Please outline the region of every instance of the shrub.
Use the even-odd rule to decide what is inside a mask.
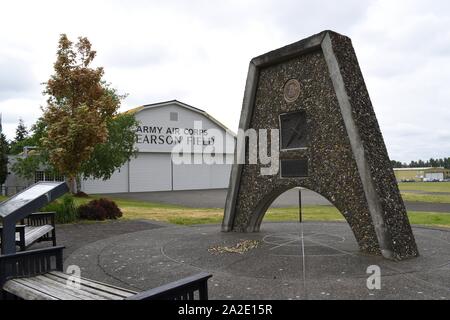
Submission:
[[[78,191],[78,192],[74,194],[75,197],[80,198],[89,198],[89,195],[82,191]]]
[[[106,214],[107,219],[116,219],[122,217],[122,212],[114,201],[108,199],[102,198],[98,200],[98,204],[104,209],[105,209],[107,216]]]
[[[97,204],[92,202],[97,200],[93,200],[87,204],[81,205],[78,209],[79,215],[81,219],[92,220],[97,220],[101,221],[105,220],[107,215],[106,210]]]
[[[52,202],[46,206],[41,209],[41,212],[55,212],[55,222],[59,224],[63,224],[70,223],[74,222],[78,220],[78,211],[74,199],[72,195],[64,195],[62,198]]]
[[[106,219],[116,219],[122,217],[122,213],[114,201],[108,199],[102,198],[100,199],[95,199],[84,205],[82,205],[78,208],[78,212],[81,219],[94,220],[98,220],[102,221]]]

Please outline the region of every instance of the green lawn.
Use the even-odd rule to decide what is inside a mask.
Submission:
[[[163,218],[158,217],[158,220],[181,225],[209,224],[222,222],[222,211],[218,212],[210,209],[210,213],[203,212],[203,216],[198,216],[196,213],[193,217],[191,212],[184,212],[175,217]],[[409,212],[408,214],[411,224],[439,227],[446,227],[450,228],[450,214],[427,212]],[[342,215],[334,207],[318,206],[313,206],[311,207],[305,207],[303,213],[303,221],[345,221]],[[270,209],[264,217],[264,221],[276,222],[291,221],[298,221],[298,208],[277,208],[275,209]],[[128,215],[128,219],[132,218]]]
[[[124,219],[147,219],[183,225],[208,224],[211,223],[222,223],[223,209],[203,209],[191,208],[132,200],[117,199],[113,198],[124,213]],[[343,217],[336,208],[329,206],[305,206],[303,209],[303,219],[307,221],[345,221]],[[418,224],[432,226],[450,227],[450,214],[426,212],[409,212],[408,214],[412,224]],[[275,222],[280,221],[298,221],[298,208],[295,207],[291,208],[275,208],[269,209],[263,220]]]
[[[188,225],[218,223],[222,222],[223,213],[223,209],[215,209],[207,208],[201,209],[149,202],[134,200],[115,198],[110,198],[118,204],[124,214],[122,219],[130,220],[141,219],[148,219],[182,225]],[[303,219],[307,221],[344,221],[343,217],[336,208],[329,206],[305,206],[303,209]],[[408,214],[412,224],[416,224],[432,226],[450,227],[450,214],[427,212],[409,212]],[[295,207],[291,208],[270,208],[265,216],[264,221],[298,221],[298,208]],[[94,196],[87,198],[76,198],[75,202],[79,205],[101,196]]]
[[[399,183],[399,187],[401,191],[402,195],[404,201],[417,202],[443,203],[450,203],[450,182],[418,182],[414,183]],[[409,192],[407,191],[420,191],[434,193],[439,193],[437,194],[420,194]]]
[[[439,192],[450,193],[450,182],[417,182],[413,183],[399,183],[399,187],[402,192],[404,191],[417,190],[427,192]]]
[[[425,194],[419,194],[404,192],[402,192],[402,197],[404,201],[414,202],[418,202],[439,203],[450,203],[450,194],[446,195],[447,194],[439,195],[431,194],[433,195]]]
[[[303,209],[303,216],[304,220],[317,221],[345,221],[341,213],[336,208],[328,206],[309,206],[304,208]],[[418,212],[412,211],[407,213],[411,223],[415,224],[433,226],[450,227],[450,214],[427,212]],[[276,208],[272,209],[269,209],[264,219],[266,221],[298,221],[298,208]]]

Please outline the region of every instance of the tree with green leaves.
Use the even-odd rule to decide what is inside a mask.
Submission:
[[[35,171],[39,170],[43,170],[52,172],[56,172],[53,166],[49,162],[48,153],[46,149],[42,147],[42,142],[46,135],[46,125],[42,117],[37,120],[37,121],[31,128],[29,136],[23,140],[22,144],[25,146],[32,146],[36,148],[30,151],[26,156],[18,157],[17,156],[16,161],[12,166],[12,170],[16,175],[29,180],[34,178]]]
[[[415,161],[414,160],[407,164],[406,163],[401,166],[400,165],[401,163],[397,161],[393,160],[391,162],[394,168],[395,167],[416,168],[421,167],[419,168],[426,167],[442,167],[446,169],[450,169],[450,158],[445,158],[435,159],[431,158],[430,160],[425,161],[421,160]]]
[[[28,137],[28,131],[26,127],[22,118],[19,118],[19,123],[17,129],[16,127],[16,132],[15,141],[22,141],[26,138]]]
[[[16,134],[14,139],[11,143],[10,150],[10,154],[16,155],[22,152],[24,147],[27,145],[27,140],[29,136],[29,133],[24,123],[23,119],[19,118],[19,122],[17,127],[16,130]]]
[[[391,160],[391,166],[394,168],[402,168],[403,166],[404,165],[400,162],[395,160]]]
[[[43,117],[47,129],[46,135],[42,140],[42,146],[48,153],[49,161],[56,170],[67,177],[72,193],[79,189],[76,182],[80,180],[83,164],[90,159],[97,145],[106,143],[108,139],[108,124],[116,115],[124,96],[120,95],[103,80],[104,71],[102,67],[92,68],[91,64],[96,54],[87,38],[80,37],[75,45],[63,33],[60,38],[57,54],[57,59],[54,65],[55,72],[48,81],[44,92],[48,97]]]
[[[120,114],[112,119],[108,120],[107,126],[108,132],[108,140],[104,143],[96,145],[90,158],[81,165],[81,172],[84,179],[90,178],[107,180],[111,177],[115,170],[123,166],[131,157],[136,156],[137,150],[135,146],[135,129],[138,124],[133,114]]]
[[[110,178],[114,171],[121,167],[132,157],[136,155],[137,150],[134,145],[135,139],[135,129],[138,124],[133,114],[120,114],[108,120],[107,126],[108,132],[108,138],[106,142],[95,146],[92,154],[89,159],[82,163],[77,182],[78,186],[81,179],[93,178],[106,180]],[[55,174],[60,174],[50,163],[48,157],[48,153],[44,147],[40,143],[46,135],[46,125],[41,118],[32,127],[32,133],[28,139],[30,145],[37,146],[37,149],[30,152],[27,157],[23,157],[17,158],[17,162],[13,165],[12,170],[14,173],[26,179],[33,179],[36,170],[43,170],[51,172]]]
[[[0,129],[0,186],[1,186],[5,183],[8,173],[7,164],[8,166],[8,152],[9,146],[5,136]]]

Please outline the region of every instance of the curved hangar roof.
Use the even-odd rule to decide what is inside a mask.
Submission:
[[[219,121],[213,117],[203,110],[200,109],[179,101],[177,99],[168,101],[140,106],[126,111],[123,113],[130,113],[135,114],[147,109],[158,108],[167,106],[171,106],[175,105],[192,111],[198,113],[207,118],[220,127],[234,136],[237,135],[231,130]]]

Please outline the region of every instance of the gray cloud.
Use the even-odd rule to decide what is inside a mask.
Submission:
[[[38,88],[39,84],[34,75],[31,68],[31,64],[27,61],[18,57],[0,53],[0,101],[12,97],[22,97],[29,94],[29,93]]]
[[[100,61],[114,68],[136,68],[156,65],[168,62],[173,55],[168,50],[154,46],[143,45],[142,43],[133,43],[129,42],[124,44],[115,43],[114,47],[103,54],[99,52],[99,57]]]
[[[332,29],[341,33],[351,33],[353,27],[365,18],[368,6],[374,1],[349,0],[337,1],[318,0],[314,1],[281,0],[276,2],[268,1],[263,2],[266,8],[267,18],[271,19],[279,27],[292,38],[304,37],[327,29]]]
[[[223,122],[233,130],[237,128],[249,60],[255,56],[326,29],[332,29],[351,37],[386,141],[390,156],[401,161],[450,155],[448,124],[450,120],[450,90],[446,87],[450,80],[450,2],[445,0],[371,0],[317,1],[295,0],[257,0],[239,1],[175,0],[95,1],[79,0],[78,6],[72,6],[70,15],[62,14],[63,6],[55,6],[52,1],[29,1],[27,11],[22,10],[23,4],[8,2],[4,4],[4,11],[10,13],[0,19],[0,28],[10,31],[0,34],[0,40],[4,45],[0,50],[0,111],[4,116],[5,130],[10,137],[20,114],[30,123],[40,115],[39,106],[42,102],[40,82],[48,78],[52,71],[58,35],[66,31],[72,39],[81,35],[89,37],[98,53],[97,63],[105,67],[105,78],[121,91],[131,94],[124,102],[123,108],[175,98],[204,109]],[[22,47],[21,54],[15,54],[16,47]],[[28,23],[16,24],[18,17]]]

